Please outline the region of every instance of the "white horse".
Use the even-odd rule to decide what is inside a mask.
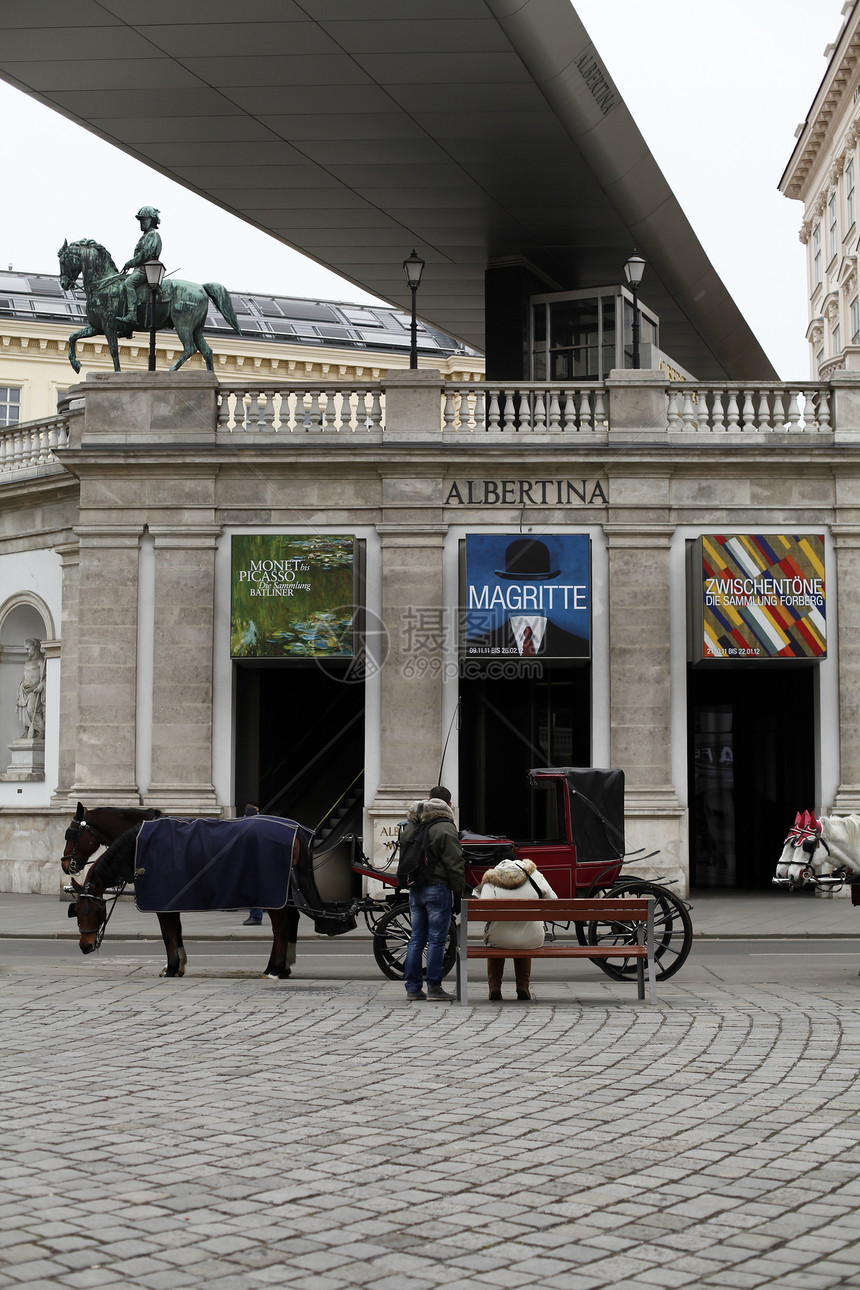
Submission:
[[[817,819],[814,812],[805,811],[797,814],[795,823],[786,839],[773,882],[778,885],[787,885],[791,890],[807,887],[831,887],[842,882],[852,883],[860,880],[860,815],[826,816]]]

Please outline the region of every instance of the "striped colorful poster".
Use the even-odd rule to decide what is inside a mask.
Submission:
[[[701,536],[704,659],[729,659],[824,658],[826,654],[825,566],[824,535],[784,535],[738,534]]]

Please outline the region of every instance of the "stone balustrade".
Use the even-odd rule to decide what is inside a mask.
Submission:
[[[822,435],[831,432],[831,396],[827,386],[813,383],[776,384],[713,384],[678,382],[670,385],[667,391],[667,431],[670,436],[683,435],[707,436],[734,433],[747,435],[778,434]]]
[[[237,435],[262,433],[288,435],[327,433],[353,434],[378,438],[384,428],[385,398],[383,386],[377,382],[354,388],[331,382],[304,382],[293,384],[276,384],[240,385],[221,383],[217,417],[218,431]]]
[[[556,442],[563,437],[584,445],[606,443],[612,438],[636,437],[636,394],[646,389],[655,409],[648,426],[649,440],[702,442],[729,435],[736,444],[775,435],[812,442],[860,440],[860,384],[840,374],[832,382],[756,383],[659,381],[654,373],[643,373],[641,386],[633,373],[625,372],[622,381],[570,383],[424,382],[428,397],[420,421],[410,432],[447,443],[510,442],[514,437]],[[246,442],[323,435],[371,443],[399,437],[400,424],[388,423],[386,380],[353,385],[331,382],[220,383],[216,403],[215,437]],[[71,418],[66,404],[55,417],[0,429],[0,481],[24,471],[58,465],[52,451],[68,444]],[[88,393],[84,386],[75,408],[80,413]],[[388,405],[392,408],[392,387],[388,392]]]
[[[64,413],[48,419],[0,428],[0,480],[9,475],[53,465],[60,469],[59,464],[52,455],[53,449],[66,446],[69,438],[69,417]]]

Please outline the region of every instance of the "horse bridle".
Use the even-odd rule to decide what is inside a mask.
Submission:
[[[65,841],[74,840],[75,845],[70,855],[63,854],[60,860],[69,860],[68,874],[78,874],[88,861],[78,859],[78,846],[82,829],[88,830],[96,839],[99,845],[106,845],[89,823],[85,820],[71,822],[65,833]]]
[[[80,928],[80,916],[77,912],[78,901],[91,901],[100,906],[102,916],[95,932],[94,950],[98,950],[103,940],[107,925],[114,911],[117,902],[124,890],[127,883],[123,882],[112,894],[110,909],[107,908],[107,900],[103,897],[93,894],[89,889],[90,884],[86,883],[78,894],[74,905],[79,928],[80,935],[89,935],[89,932],[83,932]]]

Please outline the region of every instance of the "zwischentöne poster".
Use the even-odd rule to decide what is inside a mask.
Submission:
[[[261,535],[234,535],[232,539],[231,620],[231,657],[238,658],[352,658],[354,651],[354,537],[338,535],[305,536]]]
[[[496,535],[468,535],[465,540],[465,655],[475,657],[509,657],[582,658],[590,655],[590,551],[588,535],[559,534],[536,536]]]
[[[703,617],[702,658],[707,659],[735,659],[822,658],[826,656],[825,558],[823,535],[742,534],[701,536],[701,558]]]

